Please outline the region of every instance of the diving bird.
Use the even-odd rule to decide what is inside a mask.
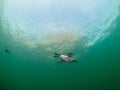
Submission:
[[[62,55],[55,52],[54,55],[54,57],[58,57],[62,60],[57,63],[68,62],[66,63],[78,62],[76,60],[71,58],[71,55],[72,57],[73,53],[67,53],[67,55]]]
[[[5,46],[5,51],[6,53],[11,54],[10,50],[6,47],[8,46]]]

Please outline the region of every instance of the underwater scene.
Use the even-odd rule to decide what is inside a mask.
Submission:
[[[0,90],[120,90],[120,0],[0,0]]]

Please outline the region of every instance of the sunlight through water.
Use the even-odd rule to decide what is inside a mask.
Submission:
[[[78,89],[79,90],[120,90],[120,0],[0,0],[0,90],[74,90]],[[64,60],[63,59],[68,61],[74,60],[73,62],[69,62],[57,63]]]
[[[118,9],[117,4],[119,3],[115,0],[56,0],[6,0],[4,2],[4,11],[2,27],[5,28],[9,26],[10,30],[9,33],[13,38],[14,42],[19,42],[29,47],[30,48],[34,48],[42,46],[45,50],[54,52],[55,50],[59,52],[69,51],[79,46],[81,47],[79,48],[85,48],[89,47],[93,45],[99,40],[101,40],[108,36],[111,31],[108,29],[117,16],[118,14]],[[7,32],[9,31],[5,30],[3,31]]]

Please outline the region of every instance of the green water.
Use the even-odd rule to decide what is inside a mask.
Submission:
[[[11,33],[12,31],[10,25],[6,20],[3,20],[3,15],[1,14],[0,23],[0,90],[119,90],[120,88],[120,15],[118,14],[114,21],[112,21],[111,25],[107,28],[110,32],[110,34],[106,37],[95,42],[95,44],[90,46],[91,47],[83,48],[79,41],[75,47],[66,51],[62,51],[59,53],[67,53],[67,51],[72,52],[76,55],[73,56],[78,60],[78,63],[62,63],[60,64],[56,62],[60,60],[58,59],[57,59],[53,57],[53,56],[55,49],[54,49],[50,46],[52,49],[51,51],[44,49],[47,46],[37,46],[34,48],[29,48],[29,46],[22,43],[21,41],[25,41],[23,35],[20,34],[23,38],[14,36],[13,37]],[[6,53],[5,50],[5,46],[6,46],[10,49],[11,54]],[[3,26],[3,22],[7,26],[5,27]],[[2,13],[3,13],[3,9],[1,9],[1,13]],[[107,34],[102,34],[104,35],[103,37]],[[17,34],[19,37],[19,33]],[[119,9],[118,12],[119,14]]]

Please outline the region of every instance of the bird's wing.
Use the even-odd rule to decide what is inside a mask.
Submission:
[[[71,57],[71,56],[75,54],[71,53],[67,53],[67,56]]]

